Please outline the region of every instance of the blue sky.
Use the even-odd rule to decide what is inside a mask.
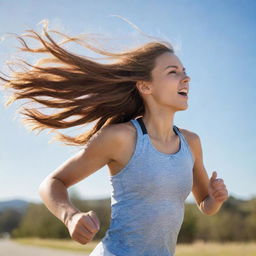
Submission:
[[[179,127],[191,130],[200,136],[203,150],[204,162],[209,178],[214,170],[218,172],[218,177],[224,180],[230,195],[243,199],[249,199],[256,194],[255,182],[256,178],[256,132],[256,83],[253,75],[256,71],[256,19],[255,14],[256,2],[252,0],[242,1],[232,0],[154,1],[116,1],[112,0],[106,1],[65,1],[61,0],[57,1],[6,1],[0,0],[0,71],[8,72],[5,62],[11,60],[20,55],[15,47],[19,46],[18,42],[12,38],[4,36],[8,33],[24,33],[25,29],[32,28],[40,32],[43,26],[37,23],[44,19],[49,19],[49,29],[57,29],[70,35],[77,35],[81,33],[100,33],[114,39],[107,46],[119,50],[113,47],[127,47],[148,41],[125,21],[111,15],[119,15],[127,19],[137,26],[148,35],[159,37],[170,42],[176,47],[178,55],[191,78],[190,87],[189,107],[186,111],[176,112],[174,123]],[[0,200],[7,200],[16,198],[40,202],[38,187],[41,181],[51,172],[79,150],[75,147],[64,146],[60,143],[48,143],[53,135],[45,131],[38,135],[24,127],[15,111],[21,102],[15,103],[8,108],[3,107],[5,93],[1,92],[1,99],[0,112],[1,128],[0,139],[2,147],[0,153]],[[110,196],[109,170],[105,167],[73,186],[69,190],[75,189],[83,199],[96,199]],[[74,52],[81,53],[87,50],[73,44],[71,48]],[[186,200],[195,202],[192,192]],[[28,55],[26,60],[34,60],[37,56]]]

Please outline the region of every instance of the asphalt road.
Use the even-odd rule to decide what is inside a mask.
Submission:
[[[0,256],[79,256],[84,255],[82,256],[87,256],[90,254],[82,253],[70,252],[62,250],[53,249],[41,247],[24,245],[19,244],[8,239],[0,239]]]

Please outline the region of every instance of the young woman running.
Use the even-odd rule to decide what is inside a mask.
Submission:
[[[91,252],[90,256],[174,256],[177,239],[184,218],[184,201],[192,190],[198,207],[203,214],[214,215],[229,196],[223,179],[218,179],[215,171],[209,179],[203,163],[202,149],[199,135],[186,129],[178,128],[174,123],[174,116],[177,111],[187,110],[190,77],[186,74],[185,69],[170,44],[165,41],[152,41],[139,47],[118,53],[106,52],[87,43],[93,38],[88,33],[84,41],[76,37],[69,37],[56,31],[52,31],[67,38],[62,42],[75,41],[98,53],[116,61],[105,64],[97,62],[88,57],[76,55],[64,49],[44,30],[49,42],[33,30],[29,30],[27,36],[35,39],[42,43],[42,48],[31,49],[21,35],[17,37],[23,45],[22,51],[51,53],[51,58],[42,58],[34,65],[23,62],[32,68],[23,72],[15,72],[11,79],[1,78],[6,82],[4,87],[16,89],[6,106],[19,99],[27,99],[53,109],[61,109],[56,113],[46,115],[35,108],[31,109],[25,108],[20,112],[26,116],[25,123],[32,125],[32,129],[50,129],[58,134],[56,139],[68,145],[82,146],[82,149],[46,177],[40,185],[39,193],[48,210],[65,224],[72,239],[82,244],[86,244],[91,241],[100,228],[100,223],[95,211],[82,212],[71,203],[68,196],[67,189],[107,165],[110,173],[111,191],[111,223],[104,237]],[[95,126],[90,130],[74,137],[61,134],[56,130],[87,124],[96,120]],[[62,66],[42,66],[47,63],[56,63]],[[64,120],[75,115],[74,120]]]

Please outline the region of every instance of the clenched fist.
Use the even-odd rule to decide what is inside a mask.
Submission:
[[[71,238],[76,241],[82,244],[86,244],[92,240],[97,232],[99,231],[100,227],[100,222],[95,212],[94,211],[90,211],[88,212],[78,212],[73,215],[68,221],[66,225],[69,231]]]
[[[215,170],[212,174],[212,176],[210,179],[208,188],[209,192],[209,195],[216,201],[222,203],[228,199],[228,190],[226,189],[226,185],[224,184],[224,180],[219,178],[217,180],[217,173]]]

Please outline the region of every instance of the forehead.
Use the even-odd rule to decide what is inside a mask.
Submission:
[[[172,53],[167,52],[158,56],[155,61],[155,69],[159,71],[164,71],[165,68],[169,65],[176,65],[182,67],[184,67],[183,66],[180,60],[176,55]]]

